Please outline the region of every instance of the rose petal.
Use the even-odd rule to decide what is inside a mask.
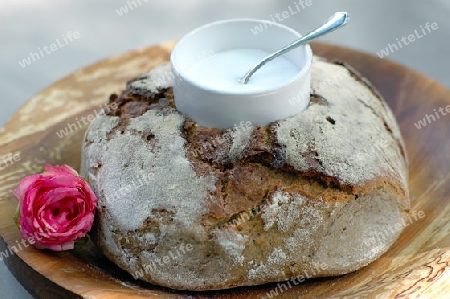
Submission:
[[[31,175],[33,176],[28,176],[22,179],[19,183],[18,187],[15,189],[13,191],[14,196],[20,201],[22,201],[24,197],[26,192],[31,185],[36,181],[36,179],[40,177],[42,175]]]
[[[45,164],[44,167],[46,171],[49,175],[64,175],[68,174],[73,176],[78,177],[79,175],[77,171],[71,167],[67,165],[61,165],[63,166],[58,165],[54,166],[47,164]]]
[[[48,249],[55,251],[61,251],[70,250],[74,248],[75,241],[71,241],[63,244],[50,244],[48,245]]]
[[[91,228],[93,224],[95,218],[93,213],[89,213],[84,215],[80,217],[78,222],[74,222],[74,225],[68,229],[64,231],[60,231],[49,233],[52,237],[54,237],[62,239],[75,235],[78,237],[76,239],[83,237]]]
[[[47,201],[39,211],[38,216],[46,225],[47,227],[58,228],[51,231],[58,231],[61,229],[65,229],[71,226],[72,221],[76,220],[77,214],[79,215],[84,213],[84,211],[78,211],[74,206],[79,201],[83,202],[83,200],[78,198],[80,194],[77,189],[73,189],[69,188],[66,189],[60,188],[52,190],[46,194]],[[61,218],[60,214],[65,211],[69,213],[65,219]]]
[[[58,175],[56,176],[43,177],[41,181],[40,179],[40,185],[41,183],[43,187],[47,188],[68,187],[79,187],[81,186],[78,181],[77,179],[72,176],[66,175]]]

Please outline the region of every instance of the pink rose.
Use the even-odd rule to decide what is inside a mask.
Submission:
[[[93,224],[97,198],[87,182],[82,179],[74,169],[67,165],[61,166],[44,165],[46,172],[26,177],[21,181],[13,193],[20,203],[19,213],[20,235],[41,250],[47,248],[54,251],[73,250],[75,241],[83,237],[90,231]]]

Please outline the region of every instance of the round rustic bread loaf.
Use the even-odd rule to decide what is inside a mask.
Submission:
[[[403,141],[391,110],[365,79],[343,63],[331,63],[315,58],[312,67],[311,103],[303,113],[271,124],[267,127],[255,126],[245,121],[225,131],[199,126],[178,112],[175,106],[171,87],[173,78],[168,63],[128,83],[127,88],[121,95],[112,95],[109,102],[115,108],[107,109],[94,120],[86,134],[83,150],[81,174],[89,181],[99,199],[94,238],[100,250],[112,261],[137,278],[166,287],[188,290],[209,290],[255,285],[284,280],[341,275],[357,270],[375,260],[393,244],[403,228],[402,222],[408,210],[407,165]]]

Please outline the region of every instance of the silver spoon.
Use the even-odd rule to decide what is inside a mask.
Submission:
[[[252,75],[259,69],[268,62],[278,57],[283,54],[300,46],[307,43],[312,40],[329,33],[345,25],[349,20],[349,16],[347,12],[336,12],[333,16],[328,19],[325,23],[316,29],[308,33],[304,36],[297,40],[286,46],[274,53],[269,55],[264,58],[259,62],[251,69],[239,80],[242,84],[246,84],[249,80]]]

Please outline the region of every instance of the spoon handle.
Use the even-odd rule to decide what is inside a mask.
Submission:
[[[240,79],[240,83],[246,84],[249,80],[252,75],[259,69],[268,62],[291,50],[296,48],[301,45],[305,44],[312,40],[329,33],[347,24],[349,17],[347,12],[337,12],[331,17],[323,24],[319,27],[297,40],[286,46],[274,53],[267,56],[263,59],[245,74],[245,76]]]

